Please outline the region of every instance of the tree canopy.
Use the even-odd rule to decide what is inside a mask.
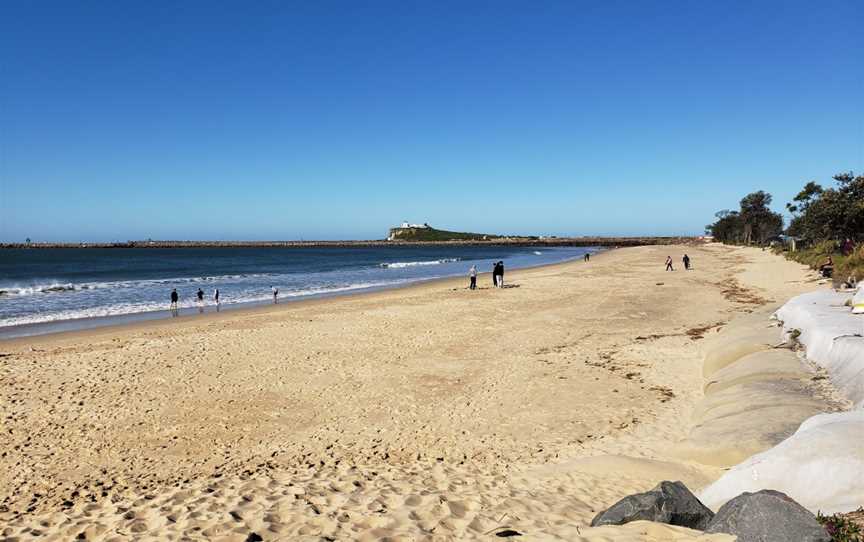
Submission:
[[[836,183],[835,187],[825,189],[813,181],[807,183],[802,191],[786,206],[793,216],[788,230],[788,234],[814,242],[833,240],[838,241],[848,239],[859,241],[864,240],[864,176],[856,176],[851,172],[835,175],[833,178]]]
[[[772,211],[769,207],[772,201],[772,195],[761,190],[747,195],[741,199],[738,211],[723,210],[715,214],[717,220],[713,223],[706,226],[706,232],[712,235],[716,240],[726,243],[763,244],[779,235],[783,230],[783,219],[780,214]]]

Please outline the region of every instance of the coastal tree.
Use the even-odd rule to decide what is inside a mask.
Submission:
[[[738,211],[722,210],[714,214],[717,220],[713,223],[706,226],[706,233],[710,234],[718,241],[725,243],[739,243],[741,235],[743,231],[741,218]]]
[[[740,213],[743,226],[743,242],[747,244],[756,243],[763,244],[770,239],[779,235],[783,229],[782,216],[772,211],[769,207],[773,199],[771,194],[760,190],[747,195],[740,202]]]
[[[803,237],[806,227],[807,229],[805,216],[813,201],[817,199],[824,191],[822,186],[813,181],[809,181],[805,186],[793,199],[793,202],[786,203],[786,209],[793,216],[787,229],[787,234],[796,237]]]
[[[812,181],[807,183],[803,189],[787,206],[793,218],[787,231],[789,235],[800,237],[814,243],[826,241],[841,241],[848,238],[858,242],[864,240],[864,176],[855,176],[852,172],[837,174],[833,178],[837,186],[826,189]]]
[[[771,194],[763,191],[759,191],[746,195],[739,203],[739,211],[724,210],[714,214],[717,220],[712,224],[706,225],[706,231],[720,242],[736,244],[740,243],[747,244],[755,243],[762,244],[779,235],[783,229],[783,217],[778,213],[771,211],[770,206],[772,199]]]

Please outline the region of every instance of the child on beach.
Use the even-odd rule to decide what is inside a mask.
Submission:
[[[476,265],[472,265],[469,271],[469,276],[470,280],[469,289],[474,290],[476,289],[477,270]]]
[[[666,265],[666,271],[674,271],[673,262],[671,256],[667,256]]]

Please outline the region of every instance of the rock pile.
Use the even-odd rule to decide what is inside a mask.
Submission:
[[[639,520],[645,520],[686,527],[711,533],[725,533],[737,536],[738,542],[830,542],[831,538],[812,513],[781,492],[770,490],[764,490],[754,493],[744,493],[732,499],[720,508],[716,515],[709,509],[681,482],[664,481],[648,492],[627,496],[597,515],[591,523],[592,527],[604,525],[620,525]]]
[[[682,482],[678,481],[674,482],[664,481],[650,491],[626,497],[608,509],[597,515],[591,523],[591,527],[606,525],[620,525],[638,520],[647,520],[700,530],[705,530],[714,515],[712,511],[702,504],[696,496],[692,494]]]

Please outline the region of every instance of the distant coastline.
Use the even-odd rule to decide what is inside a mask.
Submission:
[[[258,248],[273,247],[296,248],[352,247],[439,246],[563,246],[586,247],[591,246],[614,247],[700,243],[704,240],[699,237],[654,237],[650,236],[638,237],[520,237],[515,236],[481,240],[412,241],[364,240],[317,241],[239,241],[147,240],[103,243],[95,242],[62,243],[58,242],[0,243],[0,249],[111,248],[211,248],[215,247]]]

